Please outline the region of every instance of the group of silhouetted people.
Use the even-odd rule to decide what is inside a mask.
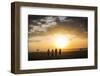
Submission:
[[[61,55],[61,49],[52,49],[50,50],[49,48],[47,52],[48,56],[56,56]]]

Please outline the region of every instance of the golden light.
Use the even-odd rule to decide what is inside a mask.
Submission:
[[[67,46],[69,41],[68,37],[64,35],[56,35],[54,39],[55,45],[57,48],[63,48]]]

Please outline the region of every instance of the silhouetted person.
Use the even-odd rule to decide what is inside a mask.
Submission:
[[[61,49],[59,49],[59,55],[61,55]]]
[[[55,56],[57,56],[57,47],[55,50]]]
[[[48,56],[50,56],[50,52],[49,48],[47,52]]]
[[[54,50],[52,48],[51,55],[54,56]]]

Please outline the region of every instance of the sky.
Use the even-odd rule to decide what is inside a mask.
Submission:
[[[56,46],[55,47],[55,42],[57,39],[57,37],[61,36],[65,36],[67,38],[67,42],[65,47],[64,48],[64,49],[75,48],[87,48],[88,43],[87,45],[88,31],[88,18],[86,17],[79,17],[63,16],[54,16],[50,15],[52,16],[48,15],[50,16],[44,15],[28,15],[28,46],[29,52],[31,52],[37,49],[38,49],[42,50],[40,51],[49,49],[60,48]]]

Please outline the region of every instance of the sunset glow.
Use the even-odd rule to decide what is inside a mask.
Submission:
[[[73,50],[77,48],[79,49],[82,48],[87,48],[88,44],[88,31],[87,24],[88,26],[88,21],[87,19],[89,18],[83,17],[78,17],[62,16],[54,16],[38,15],[29,15],[28,18],[28,50],[29,52],[33,52],[39,50],[41,52],[47,52],[48,49],[54,51],[56,50],[54,49],[60,50],[58,49],[62,49],[63,52],[67,51],[71,51],[69,50],[65,50],[68,49],[73,49]]]
[[[58,48],[64,48],[68,45],[68,41],[69,43],[68,37],[67,37],[63,35],[56,35],[56,36],[54,40],[55,46]]]

